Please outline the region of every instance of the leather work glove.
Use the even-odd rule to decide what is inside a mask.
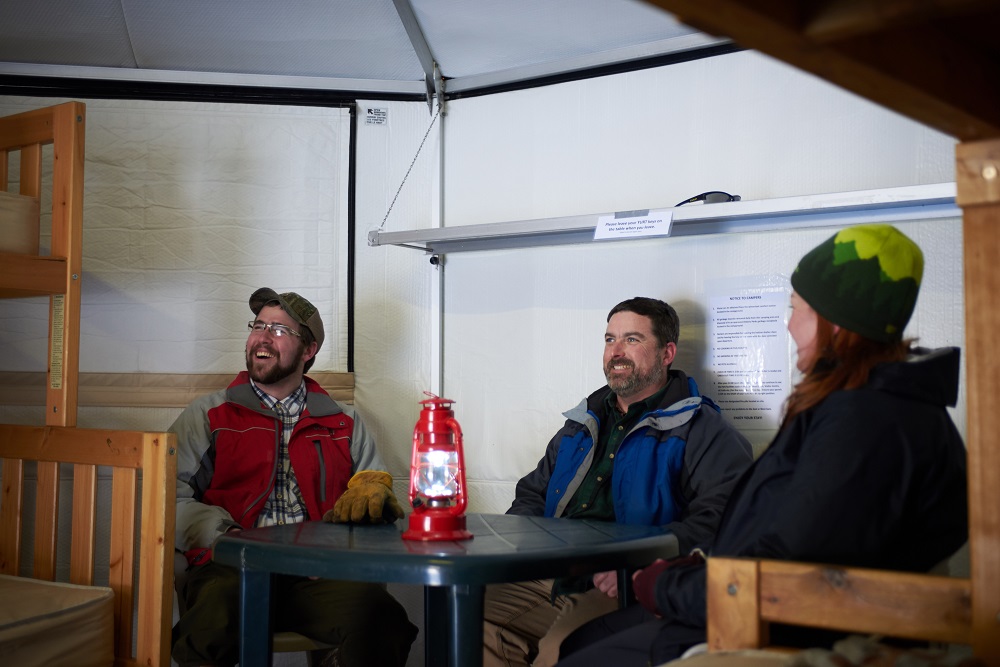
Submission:
[[[392,490],[392,477],[387,472],[367,470],[354,474],[348,483],[348,487],[335,504],[333,508],[324,514],[323,521],[339,523],[392,523],[405,515]]]

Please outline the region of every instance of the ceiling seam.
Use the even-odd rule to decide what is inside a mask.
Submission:
[[[121,17],[124,25],[126,37],[129,49],[135,69],[140,69],[140,67],[133,40],[128,18],[126,13],[125,4],[125,0],[119,0],[119,5],[121,12]]]

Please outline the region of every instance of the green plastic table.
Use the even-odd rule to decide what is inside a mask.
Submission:
[[[656,559],[677,556],[677,538],[657,527],[621,525],[616,523],[491,514],[469,514],[466,527],[475,535],[469,540],[426,542],[401,539],[406,520],[390,525],[356,525],[315,522],[251,529],[219,537],[212,552],[215,561],[241,569],[241,667],[267,666],[271,665],[270,596],[271,574],[314,576],[332,579],[424,585],[425,667],[474,667],[482,665],[482,635],[484,586],[493,583],[572,576],[618,569],[620,594],[631,589],[627,573]]]

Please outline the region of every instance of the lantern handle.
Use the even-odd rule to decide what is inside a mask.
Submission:
[[[454,399],[449,399],[440,397],[430,391],[424,390],[422,393],[430,398],[420,401],[421,405],[435,404],[444,405],[451,405],[455,403]]]
[[[457,420],[453,417],[449,417],[445,422],[447,426],[453,433],[455,437],[455,447],[460,461],[456,477],[459,492],[457,498],[453,511],[458,515],[463,515],[467,507],[467,490],[465,473],[463,436],[461,428]]]
[[[453,417],[449,417],[445,422],[445,423],[457,438],[456,443],[461,447],[461,442],[463,438],[462,430],[457,420]],[[463,453],[463,459],[464,457],[464,451]]]

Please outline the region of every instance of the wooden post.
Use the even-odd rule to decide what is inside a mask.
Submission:
[[[707,560],[707,612],[708,616],[707,639],[709,651],[759,648],[768,642],[766,626],[760,621],[759,576],[759,562],[755,560],[712,557]]]
[[[956,155],[957,202],[963,209],[964,265],[966,328],[965,364],[967,376],[968,450],[971,578],[972,586],[972,636],[975,655],[989,664],[1000,664],[1000,506],[995,499],[1000,484],[1000,413],[995,406],[1000,391],[1000,350],[996,341],[1000,328],[1000,139],[958,144]]]
[[[52,226],[51,256],[65,258],[66,265],[61,292],[50,296],[50,316],[49,363],[47,393],[46,424],[53,426],[77,426],[77,389],[79,365],[80,305],[82,270],[82,217],[84,173],[85,105],[79,102],[69,102],[52,108],[53,158]]]

